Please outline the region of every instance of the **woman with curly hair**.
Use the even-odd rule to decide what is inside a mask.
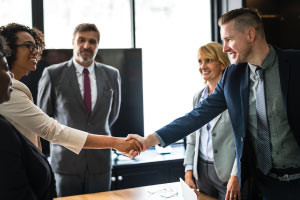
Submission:
[[[0,27],[0,34],[5,37],[12,51],[11,55],[7,57],[8,62],[11,71],[15,77],[12,81],[12,86],[14,90],[11,95],[11,100],[0,105],[0,115],[4,116],[13,125],[34,144],[41,150],[40,136],[44,139],[64,146],[75,153],[79,154],[82,148],[102,149],[107,148],[113,148],[123,153],[127,153],[131,150],[135,149],[140,152],[141,146],[136,140],[127,141],[123,138],[92,134],[62,125],[39,109],[33,102],[32,95],[28,87],[19,81],[20,79],[31,71],[34,71],[44,49],[44,36],[40,31],[34,28],[30,28],[20,24],[13,23]]]
[[[0,172],[0,193],[1,199],[12,200],[21,200],[25,199],[40,200],[49,200],[56,196],[55,187],[54,175],[46,158],[39,150],[8,122],[4,117],[0,115],[1,140],[0,141],[0,155],[1,159]],[[12,75],[9,70],[6,58],[9,54],[10,51],[2,36],[0,36],[0,105],[10,99],[12,90],[12,82],[11,77]]]
[[[30,71],[34,71],[36,69],[36,65],[41,56],[45,46],[44,41],[44,37],[42,33],[38,29],[34,28],[30,28],[26,26],[14,23],[12,23],[5,26],[0,27],[0,32],[6,39],[11,50],[11,55],[7,59],[8,63],[10,67],[10,71],[14,73],[15,79],[19,80]],[[30,51],[24,51],[24,48],[28,48],[26,49]],[[26,60],[24,56],[28,56]]]

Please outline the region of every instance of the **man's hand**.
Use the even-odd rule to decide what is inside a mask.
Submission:
[[[145,138],[140,136],[141,135],[133,134],[129,134],[126,139],[127,140],[134,139],[138,141],[142,144],[142,152],[145,151],[151,147],[160,143],[158,139],[154,133],[149,135]],[[126,155],[131,158],[134,158],[141,153],[133,150],[129,152],[130,153]]]
[[[146,146],[146,139],[143,137],[139,135],[135,134],[129,134],[126,139],[128,141],[133,140],[133,139],[138,141],[141,145],[141,150],[142,152],[148,149]],[[124,154],[127,156],[131,158],[134,158],[140,154],[140,152],[132,150],[127,154]]]
[[[241,200],[241,196],[240,189],[239,181],[237,176],[231,176],[228,182],[227,186],[227,190],[225,200]]]
[[[146,151],[147,149],[151,147],[152,146],[148,147],[148,145],[146,143],[146,139],[143,137],[137,134],[128,134],[128,135],[126,139],[126,140],[130,140],[134,139],[138,141],[139,141],[142,146],[142,151]]]
[[[192,171],[193,172],[192,170],[188,170],[187,172],[186,170],[185,177],[185,183],[191,188],[192,188],[197,195],[200,193],[197,189],[196,185],[193,180],[193,175]]]
[[[126,155],[129,154],[130,151],[134,151],[138,153],[138,154],[142,151],[142,147],[143,148],[141,143],[134,139],[128,139],[128,140],[124,138],[118,138],[116,143],[115,143],[113,148],[122,153]]]

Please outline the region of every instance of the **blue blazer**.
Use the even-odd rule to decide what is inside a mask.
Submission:
[[[255,161],[247,135],[249,95],[249,68],[246,63],[234,65],[234,64],[227,67],[213,94],[207,97],[206,99],[199,103],[198,107],[194,109],[186,115],[175,120],[157,131],[156,132],[165,143],[166,146],[186,136],[200,128],[226,109],[228,109],[234,132],[239,180],[240,181],[249,175],[246,171],[250,169],[255,169]],[[288,118],[288,121],[299,147],[300,145],[300,120],[297,118],[300,113],[300,91],[298,86],[300,77],[300,51],[296,50],[283,50],[275,48],[278,57],[281,89],[281,94],[278,94],[278,98],[283,98],[284,106],[286,110]]]

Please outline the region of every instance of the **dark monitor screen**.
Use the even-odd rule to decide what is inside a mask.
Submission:
[[[142,53],[141,49],[99,49],[98,53],[96,57],[96,61],[115,67],[119,70],[121,78],[121,107],[118,119],[113,126],[111,130],[113,136],[126,137],[130,133],[136,133],[144,136],[144,130],[143,108],[142,65]],[[71,49],[48,49],[43,52],[42,60],[37,64],[37,70],[24,77],[21,81],[27,85],[31,91],[35,102],[36,103],[38,82],[45,67],[68,60],[72,58],[73,50]],[[48,153],[46,149],[45,151],[46,155]],[[45,145],[45,141],[43,141],[43,145]]]

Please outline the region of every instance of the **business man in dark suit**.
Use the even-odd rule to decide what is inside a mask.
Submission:
[[[300,112],[300,94],[299,90],[300,64],[300,51],[292,50],[281,50],[267,44],[261,19],[256,11],[245,8],[240,8],[224,14],[218,21],[221,28],[221,37],[224,42],[224,51],[229,53],[235,64],[229,66],[225,71],[213,94],[209,96],[198,105],[194,110],[182,117],[177,119],[144,139],[136,135],[132,135],[127,138],[136,138],[143,142],[145,150],[151,146],[158,144],[166,146],[184,137],[204,125],[224,110],[228,109],[235,135],[237,162],[240,180],[251,177],[255,177],[264,199],[300,199],[300,123],[298,116]],[[132,152],[131,156],[136,156],[136,152]],[[238,198],[234,195],[232,199]]]
[[[73,57],[71,60],[51,66],[45,69],[39,83],[38,98],[37,102],[41,109],[61,123],[71,127],[89,132],[110,135],[110,128],[116,120],[118,116],[120,107],[120,76],[118,70],[112,67],[94,61],[98,48],[100,34],[97,28],[94,24],[80,24],[74,29],[73,40]],[[51,144],[51,164],[55,173],[58,196],[65,196],[86,193],[92,193],[110,190],[111,166],[111,150],[83,150],[77,155],[60,145]]]

